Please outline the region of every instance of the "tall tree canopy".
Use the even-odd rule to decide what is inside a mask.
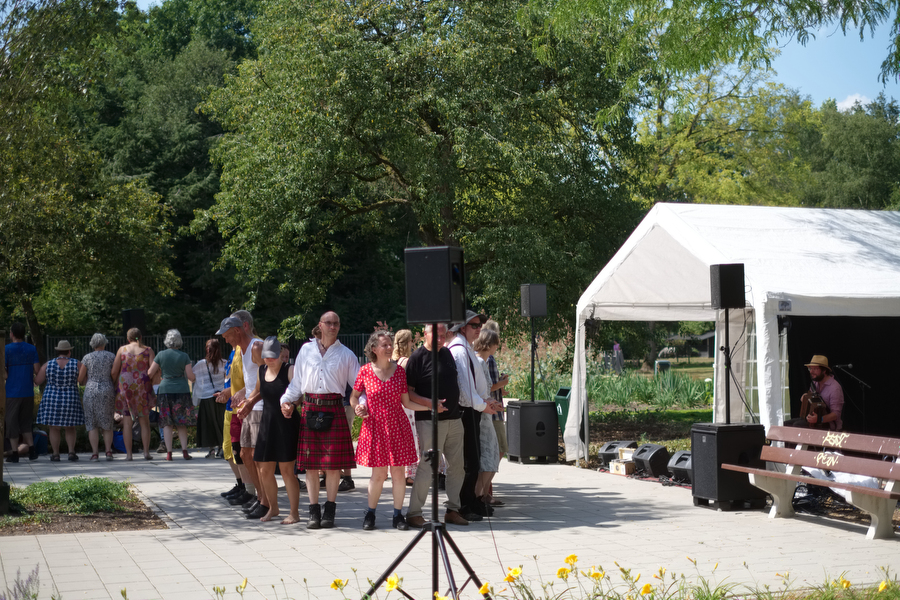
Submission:
[[[514,317],[520,282],[547,282],[550,307],[557,333],[564,327],[580,292],[637,221],[641,208],[630,201],[623,160],[636,152],[627,118],[600,130],[593,125],[597,111],[616,103],[630,103],[604,61],[616,32],[561,41],[536,17],[525,23],[517,20],[526,3],[515,0],[455,2],[449,0],[270,2],[253,27],[260,58],[239,65],[238,75],[211,96],[204,109],[229,130],[213,153],[223,169],[222,190],[207,217],[215,220],[227,240],[225,258],[242,270],[250,287],[274,280],[306,310],[319,301],[345,265],[361,260],[345,251],[360,236],[395,235],[412,245],[459,244],[466,250],[471,302],[502,318]]]
[[[122,297],[169,292],[174,282],[163,254],[166,244],[165,217],[156,197],[139,182],[118,180],[102,176],[100,159],[85,144],[83,118],[97,79],[102,72],[100,57],[119,15],[116,2],[53,0],[0,0],[0,136],[5,140],[0,149],[0,223],[0,289],[5,301],[17,305],[28,324],[39,351],[43,351],[42,326],[34,310],[35,301],[46,290],[115,288]]]

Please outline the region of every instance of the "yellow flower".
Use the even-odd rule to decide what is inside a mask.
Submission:
[[[641,595],[645,595],[649,594],[653,591],[653,587],[649,582],[642,587],[640,591]]]
[[[838,582],[841,587],[845,589],[848,589],[851,585],[851,583],[847,580],[842,575],[839,580]]]
[[[889,585],[887,581],[883,579],[878,588],[878,592],[882,592],[889,587]]]
[[[513,582],[521,575],[522,571],[520,567],[516,567],[514,568],[508,568],[508,575],[504,579],[505,582]]]
[[[395,574],[388,577],[386,583],[386,591],[390,592],[395,590],[400,587],[401,579],[397,574]]]
[[[434,596],[435,600],[452,600],[450,597],[446,596],[442,596],[437,593],[439,592],[434,592]]]
[[[249,580],[245,577],[242,582],[238,588],[238,592],[243,592],[247,585],[248,581]]]
[[[601,571],[597,571],[592,569],[592,571],[588,575],[596,581],[599,581],[603,579],[605,575],[605,572]]]
[[[565,562],[571,566],[574,566],[578,559],[576,554],[571,554],[565,558]]]
[[[485,582],[479,589],[479,594],[480,594],[484,595],[489,593],[490,587],[488,582]]]
[[[713,570],[714,572],[717,568],[719,563],[717,561],[714,566]]]
[[[557,572],[557,577],[560,579],[567,580],[570,573],[571,573],[571,569],[569,569],[565,567],[561,567]]]
[[[332,583],[330,587],[335,590],[342,590],[347,584],[349,580],[335,579]]]
[[[641,577],[641,574],[638,574],[636,578],[633,580],[635,584],[638,582]]]

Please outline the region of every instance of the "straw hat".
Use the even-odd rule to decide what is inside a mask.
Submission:
[[[808,367],[813,366],[817,366],[825,369],[830,372],[831,370],[829,366],[828,359],[823,355],[814,355],[811,360],[812,361],[804,366]]]
[[[61,340],[54,349],[57,351],[69,351],[73,349],[73,346],[66,340]]]

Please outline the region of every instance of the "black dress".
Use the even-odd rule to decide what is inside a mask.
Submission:
[[[268,382],[265,378],[267,367],[262,365],[259,369],[259,382],[263,405],[263,409],[256,446],[254,452],[254,461],[261,462],[292,462],[296,460],[299,434],[301,420],[299,414],[294,410],[290,419],[285,418],[281,410],[280,399],[289,385],[288,376],[289,364],[283,363],[278,375],[274,381]]]

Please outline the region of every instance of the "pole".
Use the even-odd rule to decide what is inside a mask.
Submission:
[[[725,369],[725,423],[730,425],[730,396],[731,374],[731,361],[729,337],[729,308],[724,308],[725,338],[725,344],[723,348]]]
[[[432,388],[431,392],[432,404],[432,454],[431,458],[432,476],[432,523],[438,523],[439,481],[438,465],[440,461],[438,451],[438,416],[439,390],[438,386],[439,372],[438,323],[431,323],[432,346],[431,350],[432,358]],[[438,535],[432,535],[432,599],[438,595],[439,585],[439,539]]]
[[[0,382],[0,445],[1,447],[6,437],[5,424],[6,402],[5,382],[7,375],[5,367],[5,351],[6,331],[0,330],[0,336],[2,336],[2,340],[0,340],[0,363],[4,376]],[[9,486],[3,482],[3,467],[0,463],[0,515],[6,514],[8,510]],[[2,460],[2,453],[0,453],[0,460]]]
[[[535,366],[536,344],[536,337],[534,316],[530,318],[531,324],[531,402],[535,402]]]

